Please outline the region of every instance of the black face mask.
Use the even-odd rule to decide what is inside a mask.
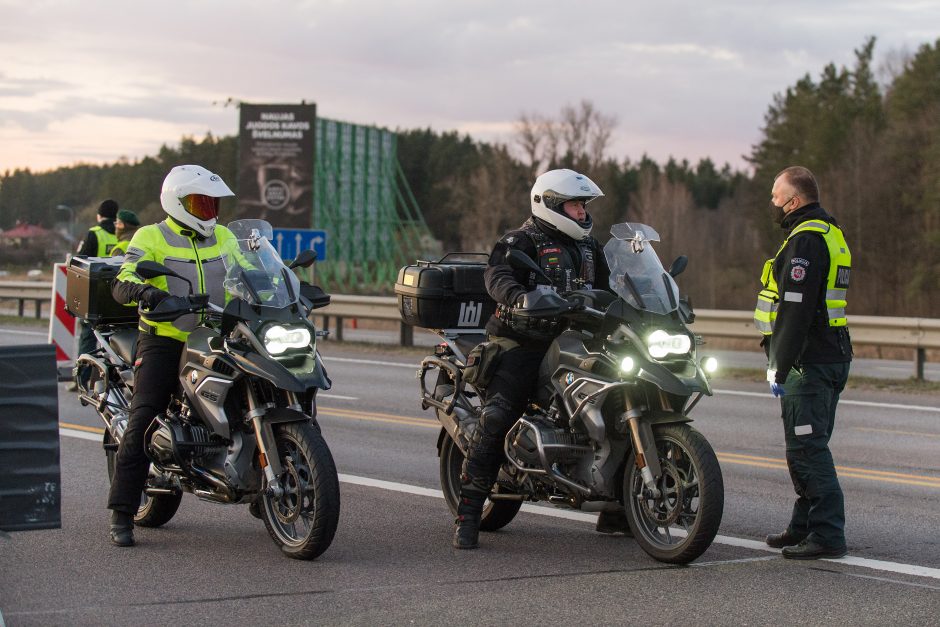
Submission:
[[[781,206],[774,205],[772,201],[771,201],[769,209],[771,218],[775,224],[780,225],[781,226],[786,214],[785,209],[788,203],[794,199],[792,197]]]

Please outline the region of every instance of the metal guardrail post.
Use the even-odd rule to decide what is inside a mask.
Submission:
[[[336,341],[343,341],[344,318],[336,315]]]
[[[414,331],[413,327],[402,322],[400,324],[400,346],[409,347],[414,345]]]
[[[924,371],[926,359],[926,348],[915,348],[914,363],[915,366],[914,371],[914,378],[919,381],[924,381],[925,377]]]

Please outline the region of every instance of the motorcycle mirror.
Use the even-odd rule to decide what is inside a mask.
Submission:
[[[151,279],[163,276],[172,276],[180,279],[186,282],[189,286],[190,292],[193,290],[191,281],[190,281],[164,265],[154,261],[146,260],[138,263],[134,272],[143,279]]]
[[[303,268],[311,266],[317,259],[316,251],[308,249],[301,252],[297,256],[288,266],[291,269],[301,267]]]
[[[669,275],[675,278],[685,270],[688,264],[688,259],[686,255],[681,255],[676,258],[670,267],[668,271]]]
[[[531,258],[521,251],[517,249],[509,249],[506,254],[506,262],[512,267],[518,269],[530,270],[534,272],[548,283],[551,284],[551,281]]]

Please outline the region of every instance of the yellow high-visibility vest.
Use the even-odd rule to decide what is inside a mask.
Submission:
[[[826,306],[829,326],[834,327],[846,326],[847,291],[851,267],[851,255],[842,232],[837,226],[820,220],[809,220],[798,225],[783,242],[775,257],[766,261],[763,267],[761,278],[762,288],[759,292],[754,317],[756,328],[764,335],[772,334],[777,312],[779,300],[778,286],[773,273],[774,262],[786,246],[790,238],[801,232],[819,232],[826,242],[830,260],[826,289]]]

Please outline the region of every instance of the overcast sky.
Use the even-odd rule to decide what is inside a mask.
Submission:
[[[393,128],[428,127],[465,132],[478,139],[512,142],[512,125],[522,111],[555,116],[562,106],[586,99],[618,119],[612,154],[637,160],[644,152],[656,159],[709,157],[739,167],[756,140],[771,98],[808,72],[816,77],[827,62],[852,65],[853,51],[870,35],[877,36],[876,61],[940,38],[940,1],[801,1],[718,0],[692,2],[609,0],[576,2],[463,0],[398,2],[391,0],[202,0],[147,2],[104,0],[0,0],[0,171],[26,166],[38,171],[76,162],[106,162],[155,154],[162,143],[177,144],[183,135],[230,135],[237,131],[237,108],[222,105],[228,99],[261,103],[316,102],[320,117]]]

